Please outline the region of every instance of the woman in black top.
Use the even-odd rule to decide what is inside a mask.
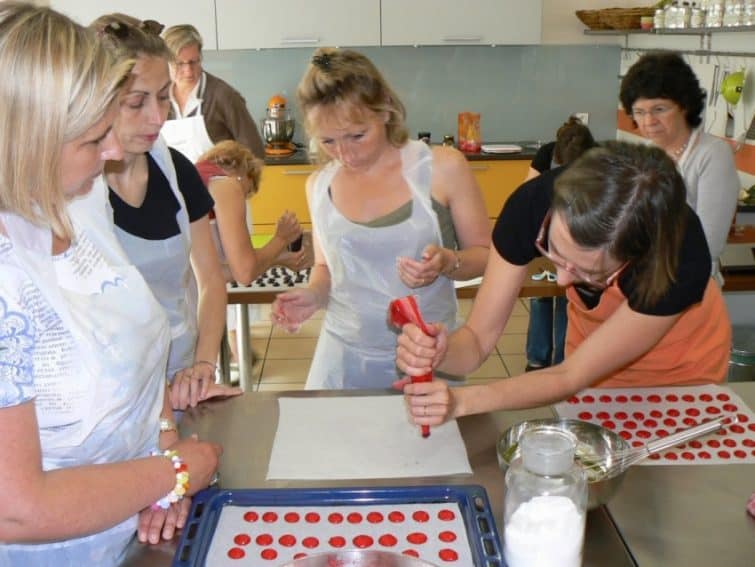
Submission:
[[[493,232],[493,244],[486,273],[467,322],[450,335],[441,325],[431,324],[429,337],[412,324],[404,325],[397,352],[397,366],[408,375],[424,375],[434,368],[454,374],[465,374],[479,366],[493,349],[517,299],[529,262],[538,255],[545,255],[556,265],[558,284],[567,288],[568,308],[567,354],[564,363],[490,384],[450,389],[443,381],[413,384],[401,381],[414,422],[420,425],[437,425],[449,418],[494,410],[533,407],[559,401],[587,387],[641,387],[722,382],[726,376],[732,331],[721,292],[710,276],[710,258],[700,220],[685,202],[685,185],[672,160],[659,148],[613,142],[590,150],[560,175],[558,170],[548,171],[521,186],[508,200]],[[551,176],[558,175],[551,192],[548,188]]]

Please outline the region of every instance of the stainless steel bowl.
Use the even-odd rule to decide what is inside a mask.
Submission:
[[[577,438],[577,460],[584,459],[584,465],[590,467],[588,478],[588,509],[593,509],[607,503],[622,483],[626,471],[613,476],[603,474],[591,464],[598,460],[610,459],[610,455],[631,449],[625,440],[614,432],[598,425],[578,420],[553,418],[536,420],[523,421],[507,429],[500,437],[497,443],[497,454],[500,467],[505,471],[511,462],[519,456],[519,439],[524,431],[533,427],[548,426],[567,431]]]
[[[295,120],[289,117],[273,118],[268,117],[264,119],[262,127],[262,132],[264,140],[269,144],[282,144],[290,142],[293,138],[295,127]]]
[[[430,563],[405,555],[382,551],[372,550],[349,550],[337,552],[325,553],[297,559],[280,567],[438,567]]]

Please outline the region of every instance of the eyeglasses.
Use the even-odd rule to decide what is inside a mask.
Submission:
[[[536,249],[545,257],[552,262],[555,266],[568,272],[587,284],[591,287],[598,289],[604,289],[610,286],[620,275],[629,263],[628,261],[623,263],[618,269],[607,275],[597,275],[594,273],[589,273],[569,263],[564,259],[559,257],[547,250],[547,236],[552,216],[552,210],[549,210],[545,217],[536,239],[535,244]]]
[[[643,119],[647,116],[650,116],[654,118],[657,118],[666,114],[671,111],[674,107],[671,105],[659,105],[653,107],[648,110],[642,109],[636,108],[638,109],[633,108],[631,114],[632,118],[636,121],[639,121]]]
[[[195,60],[183,61],[178,61],[178,60],[174,62],[175,67],[179,69],[184,68],[189,68],[193,69],[198,67],[201,63],[201,59],[193,59]]]

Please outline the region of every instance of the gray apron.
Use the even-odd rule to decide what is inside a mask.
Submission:
[[[116,226],[116,235],[129,258],[142,274],[157,300],[167,313],[171,332],[171,341],[166,378],[171,383],[176,371],[192,366],[198,333],[197,322],[197,287],[190,261],[190,225],[186,205],[177,184],[175,169],[168,149],[161,137],[156,143],[150,153],[168,180],[171,188],[180,205],[177,218],[181,233],[165,240],[148,240],[130,234]]]

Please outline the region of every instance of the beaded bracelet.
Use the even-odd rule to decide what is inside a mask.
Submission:
[[[181,501],[189,488],[189,474],[188,467],[178,455],[175,450],[167,450],[162,453],[158,452],[153,452],[153,456],[163,456],[171,460],[174,469],[176,474],[176,483],[173,489],[167,495],[150,506],[153,510],[169,508],[171,504]]]

